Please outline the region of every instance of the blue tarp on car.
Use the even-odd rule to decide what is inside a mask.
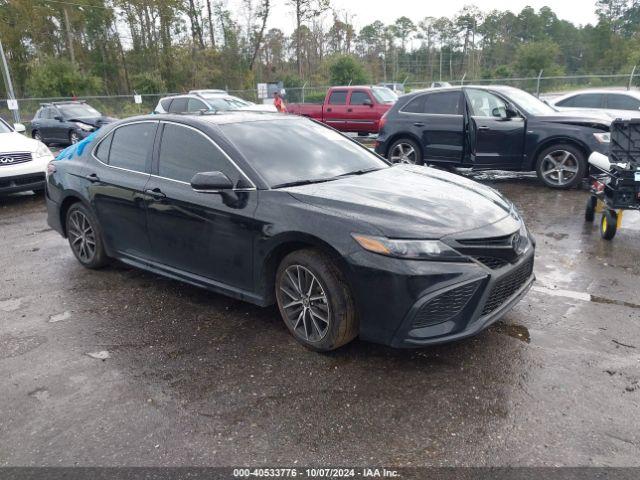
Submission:
[[[95,138],[98,131],[97,130],[91,134],[81,141],[66,148],[59,153],[55,160],[61,160],[70,159],[76,156],[82,155],[86,146],[90,144]]]

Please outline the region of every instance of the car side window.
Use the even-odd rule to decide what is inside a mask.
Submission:
[[[346,105],[347,93],[347,91],[333,91],[330,96],[329,101],[328,103],[332,105]]]
[[[424,105],[425,95],[421,95],[413,99],[406,105],[400,109],[404,112],[413,113],[423,113],[424,109]]]
[[[484,90],[468,89],[467,94],[472,115],[477,116],[487,117],[506,118],[506,103],[503,99],[492,93]]]
[[[170,110],[170,106],[173,99],[171,98],[165,98],[167,99],[162,99],[160,102],[161,107],[166,111],[164,112],[169,112]]]
[[[364,91],[352,91],[350,99],[350,105],[364,105],[367,103],[373,103],[368,93]]]
[[[589,94],[582,94],[573,96],[567,99],[561,101],[556,104],[559,106],[565,107],[584,108],[602,108],[603,104],[604,94],[599,94],[591,93]]]
[[[621,110],[640,110],[640,99],[635,98],[627,95],[621,94],[607,94],[607,108]]]
[[[422,112],[426,114],[438,114],[453,115],[460,114],[460,107],[461,91],[448,91],[446,92],[441,92],[431,93],[424,96],[424,103]]]
[[[203,101],[193,98],[189,98],[188,100],[187,107],[187,111],[190,112],[198,112],[201,110],[209,110],[209,108]]]
[[[130,170],[141,172],[146,172],[146,167],[147,159],[153,147],[154,140],[157,122],[141,122],[127,125],[117,128],[112,135],[112,139],[109,156],[109,165]]]
[[[236,184],[240,177],[239,172],[231,164],[222,151],[203,134],[188,127],[167,123],[164,127],[160,149],[158,175],[165,178],[190,183],[194,175],[201,172],[222,171]]]
[[[111,144],[113,139],[113,135],[109,134],[105,139],[100,142],[94,154],[102,163],[109,164],[109,155]]]
[[[170,106],[169,111],[169,112],[174,113],[182,113],[187,111],[187,98],[181,97],[183,98],[174,98]]]

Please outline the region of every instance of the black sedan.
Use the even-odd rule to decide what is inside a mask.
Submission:
[[[114,119],[103,115],[96,109],[82,101],[68,101],[42,104],[40,108],[36,113],[31,123],[31,136],[36,139],[46,144],[75,144],[105,124],[113,122]]]
[[[301,344],[319,351],[335,349],[359,335],[362,339],[397,346],[416,346],[449,341],[476,334],[507,312],[527,291],[533,280],[534,242],[513,204],[492,189],[449,173],[430,168],[405,165],[393,166],[342,134],[306,118],[256,113],[230,113],[213,115],[157,115],[132,118],[104,127],[79,156],[50,163],[47,185],[48,224],[67,238],[75,256],[84,267],[99,268],[112,259],[263,306],[276,303],[287,327]]]
[[[402,97],[383,118],[375,151],[393,162],[420,164],[426,163],[449,167],[522,171],[536,171],[539,178],[546,186],[557,188],[569,188],[578,184],[587,173],[589,155],[594,152],[607,153],[611,119],[559,112],[530,94],[516,88],[499,86],[467,86],[419,91]]]

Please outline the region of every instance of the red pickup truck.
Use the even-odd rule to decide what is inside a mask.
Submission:
[[[292,103],[286,105],[287,112],[312,118],[327,124],[338,130],[346,132],[355,132],[365,134],[378,132],[380,119],[391,107],[397,99],[396,95],[386,87],[368,86],[350,86],[346,87],[332,87],[328,90],[323,104]]]

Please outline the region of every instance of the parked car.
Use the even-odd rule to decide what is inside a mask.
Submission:
[[[607,115],[613,119],[620,118],[624,120],[635,118],[640,118],[640,91],[633,90],[625,91],[610,89],[592,89],[573,92],[548,100],[549,103],[559,110],[563,111],[584,112],[591,112],[596,111]]]
[[[184,95],[165,97],[160,100],[153,113],[185,113],[208,112],[241,111],[254,111],[277,112],[276,108],[272,105],[268,105],[256,104],[228,94],[226,92],[220,93],[217,91],[206,91],[203,90]]]
[[[534,243],[514,205],[495,190],[459,176],[434,169],[407,165],[393,166],[353,140],[314,121],[290,115],[246,113],[207,115],[150,115],[123,120],[100,131],[79,157],[53,162],[46,192],[49,225],[68,239],[73,255],[87,268],[100,268],[112,259],[263,306],[276,303],[288,329],[306,347],[321,351],[335,349],[359,335],[362,339],[400,347],[446,342],[476,334],[505,314],[525,294],[533,280]]]
[[[53,156],[48,148],[41,142],[27,137],[23,134],[26,126],[17,123],[12,126],[0,118],[0,194],[5,194],[31,190],[39,192],[45,189],[45,174],[48,163],[53,160]]]
[[[31,121],[31,137],[46,144],[75,144],[98,129],[103,125],[113,122],[114,118],[105,116],[97,110],[83,101],[67,101],[61,102],[43,103]]]
[[[611,120],[607,117],[591,117],[563,114],[531,95],[517,88],[498,86],[467,86],[420,91],[403,96],[382,119],[380,132],[376,144],[376,152],[394,162],[421,164],[429,163],[450,167],[462,167],[478,169],[495,169],[519,171],[536,171],[539,178],[545,185],[556,188],[568,188],[577,185],[587,173],[587,159],[593,151],[605,153],[608,149]]]
[[[405,91],[405,87],[403,83],[379,83],[378,86],[383,87],[384,87],[390,90],[398,96],[404,95]]]
[[[379,121],[383,114],[387,112],[396,101],[398,97],[387,88],[374,86],[352,86],[348,87],[332,87],[328,90],[323,104],[295,103],[287,104],[287,112],[311,118],[327,124],[336,129],[345,132],[355,132],[363,134],[377,133],[379,129]]]

